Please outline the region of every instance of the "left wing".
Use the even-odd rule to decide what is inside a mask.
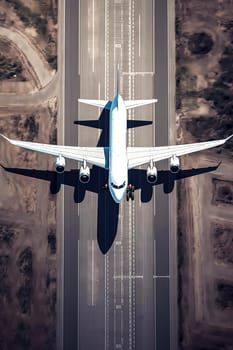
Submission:
[[[1,136],[12,144],[30,150],[51,155],[58,157],[58,156],[62,156],[66,158],[83,162],[85,160],[90,163],[105,169],[108,168],[108,147],[78,147],[57,145],[47,144],[32,142],[19,141],[10,139],[0,133]]]
[[[154,147],[127,147],[128,165],[128,169],[130,169],[147,163],[152,160],[155,162],[165,159],[171,158],[173,156],[181,156],[199,151],[204,150],[218,146],[222,145],[232,137],[233,137],[233,134],[225,139],[220,140],[203,142],[188,144],[168,146]]]
[[[99,100],[83,99],[78,99],[79,102],[82,103],[97,107],[101,108],[110,109],[111,107],[111,101],[107,100]]]

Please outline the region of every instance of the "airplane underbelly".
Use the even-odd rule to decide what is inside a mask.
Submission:
[[[111,181],[117,186],[121,186],[124,182],[127,183],[128,174],[127,163],[127,157],[125,152],[123,153],[112,153],[110,156],[110,166],[109,170],[110,172],[109,174],[111,178]]]

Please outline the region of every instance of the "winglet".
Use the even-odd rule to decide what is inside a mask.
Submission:
[[[0,134],[1,138],[2,137],[9,142],[12,143],[12,142],[9,138],[2,134]]]
[[[232,134],[226,138],[225,141],[226,142],[233,137],[233,134]]]

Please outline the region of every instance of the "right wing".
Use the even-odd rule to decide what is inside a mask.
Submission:
[[[151,160],[155,162],[166,159],[170,158],[175,155],[177,157],[196,152],[216,147],[222,145],[232,137],[233,137],[233,134],[225,139],[218,140],[212,141],[202,142],[187,144],[156,147],[127,147],[128,165],[128,169],[130,169],[150,162]]]
[[[83,99],[78,99],[79,102],[82,103],[97,107],[101,108],[110,109],[111,107],[111,101],[107,100],[99,100]]]
[[[136,108],[142,106],[149,104],[155,103],[159,100],[155,99],[148,99],[144,100],[132,100],[124,101],[126,109]]]
[[[108,167],[108,147],[78,147],[47,144],[14,140],[8,138],[0,133],[1,136],[12,144],[20,147],[41,153],[46,153],[44,154],[52,155],[57,157],[62,156],[69,159],[76,160],[82,162],[85,160],[90,163],[97,166],[107,169]]]

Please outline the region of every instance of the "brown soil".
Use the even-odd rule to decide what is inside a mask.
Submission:
[[[37,0],[24,1],[22,0],[16,0],[12,1],[0,1],[0,25],[5,26],[12,29],[12,27],[27,35],[27,36],[39,50],[41,54],[48,63],[51,69],[57,69],[57,27],[58,5],[58,1],[54,0],[50,1],[46,0],[41,1]],[[21,12],[21,13],[25,15],[25,9],[29,10],[30,16],[28,14],[24,16],[20,16],[20,11],[14,8],[14,2],[21,5],[16,7],[25,6]],[[35,16],[44,20],[46,24],[36,25]],[[24,19],[25,16],[26,22]]]
[[[179,284],[180,336],[179,343],[180,349],[187,350],[233,349],[232,298],[233,273],[232,256],[232,234],[233,220],[232,213],[233,171],[231,159],[232,155],[232,140],[223,147],[188,156],[182,158],[182,168],[212,167],[221,162],[218,168],[210,172],[182,180],[178,186],[179,214],[178,224]],[[182,0],[176,0],[177,62],[177,98],[178,138],[181,143],[209,140],[225,137],[233,133],[232,113],[231,102],[233,98],[231,76],[228,61],[230,60],[233,30],[232,23],[233,9],[231,0],[206,2],[199,0],[189,2]]]
[[[232,205],[233,203],[233,181],[226,181],[215,179],[213,179],[213,187],[214,185],[213,192],[213,200],[214,204],[218,205],[218,203],[228,204]]]
[[[23,55],[12,42],[4,38],[0,37],[0,51],[9,62],[18,64],[22,67],[22,71],[20,74],[16,74],[10,78],[6,79],[0,80],[0,93],[27,93],[34,90],[36,87],[36,83],[35,78],[31,72],[30,67],[26,59]],[[4,71],[4,66],[2,68]]]
[[[221,264],[229,264],[233,265],[233,251],[232,247],[233,237],[233,227],[230,225],[225,223],[215,222],[211,227],[211,233],[213,244],[213,252],[216,263]]]
[[[1,139],[0,156],[2,165],[9,169],[0,168],[0,185],[1,189],[0,208],[0,306],[1,310],[0,325],[0,349],[56,349],[56,227],[56,195],[50,194],[50,183],[39,178],[33,178],[29,176],[24,176],[23,169],[32,169],[45,170],[53,168],[53,159],[45,156],[18,148]],[[51,109],[51,103],[46,102],[42,105],[32,108],[0,109],[0,131],[14,139],[30,140],[42,142],[49,142],[56,128],[56,105]],[[17,170],[22,170],[22,175],[16,174]]]

